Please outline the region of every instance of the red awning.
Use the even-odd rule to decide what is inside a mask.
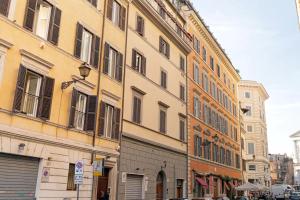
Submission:
[[[203,187],[207,188],[208,186],[207,182],[201,178],[196,177],[197,182],[203,186]]]

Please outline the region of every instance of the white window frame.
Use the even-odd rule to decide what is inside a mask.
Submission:
[[[82,36],[82,38],[81,53],[80,58],[81,60],[90,64],[91,53],[92,45],[93,36],[92,33],[91,33],[85,29],[83,29]]]
[[[0,47],[0,87],[2,85],[2,81],[4,70],[4,66],[6,54],[7,53],[1,50],[1,45]]]
[[[112,20],[113,24],[118,25],[119,25],[120,16],[119,16],[120,14],[121,6],[117,1],[113,0],[112,11]]]
[[[22,104],[22,111],[26,113],[29,116],[36,117],[38,108],[39,100],[39,98],[35,98],[40,96],[41,85],[42,81],[42,77],[39,75],[33,72],[28,72],[26,75],[25,89],[25,93],[24,98]],[[38,78],[35,94],[31,94],[35,96],[34,98],[34,102],[33,109],[32,113],[28,113],[26,112],[27,110],[29,91],[29,83],[30,83],[27,78],[29,74],[34,75],[32,76],[37,76]]]
[[[17,0],[11,0],[10,3],[8,13],[8,19],[11,19],[9,20],[14,21],[15,13],[16,6]]]
[[[113,78],[115,78],[117,68],[118,60],[118,51],[111,47],[110,46],[109,53],[109,62],[108,75]]]
[[[45,1],[41,1],[42,3],[38,5],[38,11],[35,20],[35,31],[36,35],[37,35],[42,38],[46,40],[47,40],[49,31],[50,22],[51,14],[53,10],[53,6]],[[41,8],[44,4],[48,9],[50,9],[49,13],[48,13],[46,18],[45,19],[41,19]],[[46,20],[45,27],[44,26],[42,30],[41,26],[43,24],[40,24],[42,20]]]
[[[85,119],[86,110],[87,104],[87,95],[80,93],[78,93],[78,99],[76,99],[76,103],[75,115],[76,117],[76,111],[78,111],[78,110],[84,114],[85,115],[81,118],[82,122],[81,121],[82,125],[83,126],[79,126],[79,120],[81,120],[75,117],[74,118],[74,127],[77,129],[82,130],[84,129]],[[84,105],[82,107],[84,109],[80,110],[77,108],[82,106],[81,105],[81,101],[77,101],[77,100],[81,98],[84,98],[84,102],[83,100]]]
[[[136,55],[135,60],[136,66],[134,67],[137,67],[139,73],[140,72],[141,74],[142,70],[142,61],[143,57],[140,53],[136,52]]]
[[[114,107],[108,104],[106,104],[105,109],[105,115],[104,132],[104,136],[107,138],[111,138],[112,136],[113,130],[114,132],[113,127],[113,122],[114,118],[113,118],[115,110],[114,111]],[[110,127],[110,130],[107,128]]]

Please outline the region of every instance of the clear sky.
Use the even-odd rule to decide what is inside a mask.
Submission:
[[[264,85],[270,96],[266,103],[266,112],[268,127],[269,149],[269,153],[286,153],[289,155],[293,155],[293,144],[290,139],[289,136],[300,129],[300,30],[297,18],[295,0],[191,0],[199,13],[224,49],[235,67],[240,70],[243,79],[259,81]]]

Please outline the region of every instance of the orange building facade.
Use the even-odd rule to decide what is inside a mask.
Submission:
[[[233,193],[233,188],[242,181],[241,163],[240,134],[237,92],[236,90],[240,77],[237,70],[232,66],[231,62],[207,28],[201,19],[194,10],[191,5],[187,5],[192,9],[187,13],[188,23],[188,31],[193,37],[193,50],[188,57],[188,79],[187,83],[188,87],[188,100],[187,104],[188,114],[188,174],[189,183],[188,190],[189,198],[194,199],[206,197],[220,197],[226,194],[229,198]]]

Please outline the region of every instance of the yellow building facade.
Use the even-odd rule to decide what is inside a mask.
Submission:
[[[75,3],[71,0],[63,1],[47,0],[12,0],[10,1],[1,1],[0,18],[0,139],[0,154],[1,170],[6,170],[11,177],[15,174],[27,174],[26,176],[20,175],[10,179],[15,181],[9,181],[0,197],[15,199],[17,196],[30,197],[38,199],[76,199],[76,188],[74,178],[75,162],[83,161],[83,178],[80,187],[80,199],[94,199],[105,193],[109,193],[111,199],[116,199],[117,173],[117,162],[121,123],[123,67],[125,47],[127,9],[128,1],[116,1],[80,0]],[[99,178],[93,176],[93,163],[103,163],[103,176]],[[88,77],[83,80],[78,68],[84,63],[91,69]],[[1,173],[1,180],[5,179]]]

